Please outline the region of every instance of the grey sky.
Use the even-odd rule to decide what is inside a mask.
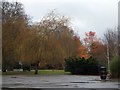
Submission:
[[[52,10],[55,9],[57,10],[57,12],[70,18],[71,18],[71,25],[74,29],[76,33],[77,32],[82,39],[84,37],[84,33],[90,31],[95,31],[98,36],[101,37],[102,37],[104,32],[109,28],[113,28],[117,27],[118,23],[118,1],[120,0],[8,0],[11,1],[18,1],[23,3],[26,13],[31,16],[33,21],[36,22],[36,21],[40,21],[42,17]]]

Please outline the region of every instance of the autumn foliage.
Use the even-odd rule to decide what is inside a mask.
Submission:
[[[104,60],[104,62],[106,58],[105,54],[106,56],[106,46],[102,43],[101,39],[97,37],[95,32],[91,31],[87,32],[89,33],[85,32],[85,37],[83,41],[80,40],[80,37],[75,37],[75,40],[77,47],[78,56],[82,58],[86,58],[86,59],[92,56],[93,57],[94,57],[99,60]]]
[[[88,55],[86,47],[81,43],[83,42],[81,42],[79,37],[75,37],[75,41],[77,46],[77,51],[78,55],[76,56],[87,58],[89,57],[89,53]]]
[[[97,38],[96,34],[97,33],[92,31],[85,33],[85,37],[83,41],[81,40],[80,36],[76,35],[76,34],[71,26],[69,25],[70,19],[57,13],[54,10],[49,13],[38,22],[34,23],[31,24],[29,19],[25,12],[23,7],[21,3],[16,2],[16,3],[3,2],[2,5],[2,16],[3,14],[2,21],[2,39],[3,37],[2,44],[2,59],[3,57],[2,63],[4,71],[5,71],[11,68],[13,69],[16,63],[21,63],[24,65],[28,65],[35,64],[36,66],[36,70],[37,72],[38,68],[49,66],[54,68],[57,69],[63,69],[65,65],[65,58],[71,57],[73,56],[87,59],[91,57],[91,56],[101,60],[105,60],[105,55],[106,45],[103,44],[99,38]]]
[[[96,47],[97,39],[95,36],[95,32],[89,31],[91,32],[85,33],[84,44],[80,41],[80,38],[76,37],[75,38],[76,43],[78,48],[78,53],[80,57],[88,58],[93,55],[90,54],[93,52],[95,52]]]

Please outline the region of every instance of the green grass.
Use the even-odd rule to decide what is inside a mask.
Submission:
[[[70,72],[66,72],[63,70],[39,70],[38,75],[65,75],[70,74]],[[35,75],[34,72],[34,70],[33,70],[29,72],[28,71],[22,72],[24,71],[15,71],[3,72],[2,75]]]

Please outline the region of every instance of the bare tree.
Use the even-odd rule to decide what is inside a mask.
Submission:
[[[108,52],[109,54],[108,55],[110,56],[108,56],[110,60],[113,58],[113,57],[118,55],[118,50],[117,45],[118,47],[118,34],[117,30],[115,30],[109,29],[106,33],[105,35],[104,33],[105,39],[106,42],[105,42],[108,48]]]

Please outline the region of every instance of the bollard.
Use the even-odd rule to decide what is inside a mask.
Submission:
[[[102,66],[101,68],[100,66],[100,76],[101,80],[106,80],[107,76],[107,74],[106,67]]]

